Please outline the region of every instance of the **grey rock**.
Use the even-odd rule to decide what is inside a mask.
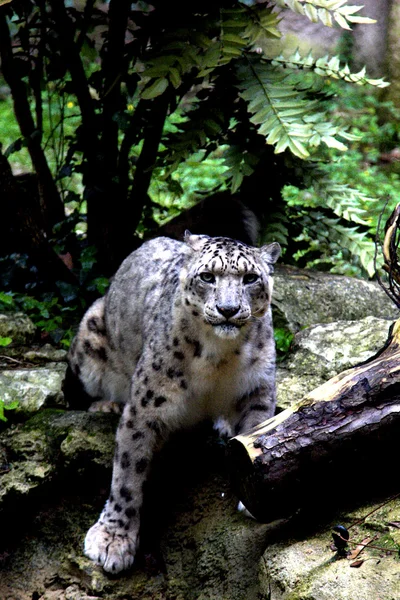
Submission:
[[[3,466],[0,490],[0,512],[14,502],[25,502],[29,504],[33,495],[46,487],[61,469],[74,469],[77,475],[84,469],[88,470],[96,468],[111,469],[116,423],[115,415],[106,415],[98,413],[68,412],[57,409],[44,409],[23,424],[6,430],[0,434],[0,455]]]
[[[279,364],[277,370],[277,395],[279,407],[283,409],[289,407],[309,392],[337,374],[370,358],[380,350],[386,342],[391,321],[370,316],[358,321],[340,321],[332,323],[312,326],[296,334],[292,350],[284,362]]]
[[[27,345],[31,343],[35,335],[36,327],[28,316],[20,312],[15,313],[0,313],[0,337],[11,337],[13,341],[13,345]]]
[[[191,600],[220,598],[224,600],[267,600],[268,596],[261,592],[263,585],[259,578],[259,564],[271,526],[246,519],[236,509],[237,502],[230,490],[229,479],[223,468],[224,451],[215,435],[203,431],[189,434],[166,448],[167,459],[157,465],[158,496],[168,505],[167,523],[158,528],[165,569],[155,573],[148,573],[141,562],[130,572],[111,578],[92,562],[83,556],[82,545],[85,530],[93,523],[108,490],[117,420],[114,415],[43,410],[23,425],[0,434],[0,445],[10,457],[10,471],[3,474],[0,498],[0,516],[2,520],[2,548],[12,549],[12,564],[0,563],[0,598],[63,600],[105,598],[109,600],[163,598]],[[37,510],[33,525],[16,541],[13,536],[12,520],[6,519],[13,507],[32,506],[36,500]],[[69,484],[60,496],[50,497],[48,489],[57,490],[57,482],[68,479]],[[89,477],[92,482],[89,491],[83,488]],[[158,499],[156,521],[162,508]],[[182,445],[191,451],[182,454]],[[40,498],[46,501],[41,509]],[[193,468],[191,476],[188,466]]]
[[[377,283],[353,278],[280,266],[276,270],[273,295],[274,327],[286,327],[295,333],[311,325],[322,323],[329,323],[341,320],[359,320],[371,315],[379,318],[396,320],[400,313]]]
[[[6,405],[15,401],[19,402],[15,412],[22,416],[26,416],[31,415],[43,407],[64,406],[64,396],[61,390],[62,383],[65,375],[66,365],[62,363],[58,363],[52,368],[22,369],[6,370],[0,371],[0,397]]]
[[[338,560],[335,552],[332,548],[331,528],[327,528],[304,539],[295,539],[270,545],[263,556],[262,562],[265,579],[271,583],[272,599],[277,600],[364,600],[369,599],[398,600],[400,587],[400,574],[398,554],[399,542],[396,537],[398,528],[388,525],[400,516],[400,501],[395,499],[381,510],[379,504],[366,506],[351,513],[339,515],[337,521],[331,523],[332,527],[339,522],[348,527],[360,520],[358,525],[350,529],[351,537],[354,542],[348,549],[354,551],[356,544],[377,534],[373,531],[364,516],[375,510],[373,517],[383,531],[377,535],[372,544],[383,549],[382,551],[367,546],[356,559],[365,561],[356,569],[351,566],[355,559],[345,558]]]
[[[235,499],[231,493],[228,479],[216,457],[221,455],[217,440],[211,436],[203,444],[192,433],[178,440],[177,445],[157,468],[165,479],[158,483],[160,493],[168,506],[167,522],[158,529],[165,570],[147,571],[141,559],[132,571],[111,578],[82,554],[82,544],[85,532],[97,516],[107,492],[117,420],[114,415],[48,410],[42,411],[24,424],[0,434],[0,447],[10,456],[9,472],[1,475],[0,514],[2,521],[2,552],[12,552],[12,561],[0,561],[0,598],[24,600],[84,600],[133,598],[140,600],[171,598],[182,600],[343,600],[363,600],[370,598],[397,600],[400,572],[398,568],[398,530],[392,523],[399,521],[400,499],[393,500],[387,505],[367,505],[352,512],[342,513],[332,524],[309,536],[287,539],[287,530],[279,542],[280,524],[260,524],[237,513]],[[337,521],[347,526],[359,522],[351,531],[352,539],[360,541],[371,535],[379,535],[373,544],[385,548],[385,552],[366,547],[359,557],[367,559],[359,569],[352,568],[350,559],[337,560],[331,546],[331,528]],[[11,506],[31,506],[36,501],[37,508],[33,522],[16,539],[13,535],[13,520],[6,520]],[[69,481],[59,497],[48,495],[49,485],[56,491],[59,480]],[[189,463],[182,464],[182,444],[188,451]],[[81,485],[98,470],[88,490]],[[187,464],[195,468],[189,478]],[[171,490],[178,485],[177,493],[171,495]]]
[[[224,452],[216,438],[204,432],[183,436],[163,452],[156,470],[155,485],[159,486],[152,515],[161,519],[162,526],[156,525],[165,568],[155,572],[145,570],[146,560],[139,560],[133,571],[111,578],[82,554],[84,533],[95,521],[108,493],[117,417],[111,414],[87,413],[44,408],[62,402],[61,386],[66,364],[51,363],[44,368],[0,372],[0,397],[9,402],[18,398],[24,418],[38,411],[25,422],[9,427],[0,434],[0,516],[2,524],[2,551],[0,563],[0,598],[24,600],[85,600],[133,598],[140,600],[168,598],[182,600],[361,600],[368,598],[398,599],[400,572],[398,567],[399,531],[393,524],[400,521],[400,500],[393,500],[385,507],[367,505],[349,513],[342,513],[336,520],[347,526],[360,521],[351,531],[352,538],[359,541],[370,535],[378,535],[376,545],[395,550],[394,555],[366,548],[359,557],[368,559],[356,570],[347,559],[337,560],[331,547],[331,528],[326,525],[306,537],[287,539],[288,528],[279,542],[280,524],[260,524],[239,514],[222,459]],[[296,272],[285,282],[277,275],[275,294],[280,319],[296,333],[292,351],[278,369],[278,399],[282,408],[297,400],[332,376],[375,354],[385,343],[390,322],[386,318],[396,318],[397,312],[376,285],[335,276]],[[28,512],[27,528],[14,535],[14,523]],[[40,360],[64,360],[45,348]],[[160,518],[165,504],[165,517]]]
[[[23,353],[23,358],[28,361],[33,363],[52,362],[67,362],[67,351],[63,349],[59,349],[55,348],[50,344],[45,344],[43,346],[31,349]]]

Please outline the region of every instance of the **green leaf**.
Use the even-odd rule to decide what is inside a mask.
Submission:
[[[247,64],[242,63],[237,72],[239,82],[238,86],[241,91],[240,95],[247,103],[248,110],[252,113],[251,122],[258,126],[259,133],[265,136],[267,143],[275,146],[275,153],[280,153],[288,149],[296,156],[302,159],[308,158],[310,154],[307,146],[315,146],[322,142],[344,149],[344,144],[334,138],[339,132],[337,127],[326,121],[326,115],[316,110],[318,106],[317,101],[311,101],[304,92],[296,88],[296,81],[291,81],[287,74],[266,61],[259,59]],[[293,60],[300,60],[297,54]],[[310,62],[309,55],[306,62]]]
[[[349,23],[373,23],[376,21],[365,16],[364,18],[354,14],[363,8],[363,6],[357,5],[347,5],[347,0],[274,0],[275,4],[283,8],[288,8],[294,12],[304,16],[315,23],[319,19],[324,25],[332,27],[332,17],[344,30],[351,30]]]
[[[171,82],[175,89],[176,89],[180,86],[182,82],[181,75],[178,69],[174,67],[171,67],[169,71],[169,78]]]
[[[6,423],[8,419],[5,417],[4,412],[6,410],[14,410],[19,406],[19,402],[17,400],[13,401],[10,402],[6,404],[3,399],[0,399],[0,420]]]
[[[5,347],[11,344],[12,342],[12,338],[8,337],[0,337],[0,345],[1,347]]]
[[[11,293],[0,292],[0,303],[8,307],[12,307],[14,305],[14,301],[13,297]]]
[[[141,93],[141,97],[146,100],[155,98],[163,94],[168,86],[168,79],[164,77],[157,79],[152,83],[144,88],[144,89]]]
[[[382,79],[372,79],[367,77],[365,67],[356,73],[351,73],[348,64],[341,65],[339,56],[326,56],[314,59],[310,51],[304,58],[297,50],[295,53],[287,58],[282,55],[276,57],[272,59],[272,63],[275,67],[280,65],[294,69],[302,69],[301,77],[303,81],[303,89],[306,89],[307,84],[304,78],[304,71],[309,70],[322,77],[332,77],[360,85],[371,85],[375,87],[384,88],[390,84]]]

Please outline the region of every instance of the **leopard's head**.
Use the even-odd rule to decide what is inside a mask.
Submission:
[[[185,242],[192,249],[181,281],[184,307],[193,315],[200,318],[213,329],[216,335],[222,338],[235,338],[248,323],[265,315],[270,305],[272,290],[272,280],[273,266],[280,254],[280,245],[275,243],[259,248],[250,247],[238,241],[222,237],[211,238],[203,235],[193,235],[186,231]]]

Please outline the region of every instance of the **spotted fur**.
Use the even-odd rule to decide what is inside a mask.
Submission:
[[[273,244],[257,249],[227,238],[212,238],[186,233],[184,244],[164,237],[146,243],[123,262],[105,298],[97,301],[84,316],[70,353],[70,366],[89,394],[99,402],[121,403],[125,405],[117,433],[111,493],[99,520],[87,533],[84,552],[107,571],[116,573],[132,565],[137,547],[143,484],[146,480],[154,452],[172,431],[192,425],[206,418],[213,419],[218,429],[226,435],[243,432],[273,415],[275,404],[275,354],[270,307],[273,265],[280,253],[279,244]]]

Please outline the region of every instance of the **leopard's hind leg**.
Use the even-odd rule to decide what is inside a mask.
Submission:
[[[130,384],[130,377],[117,366],[113,356],[113,352],[109,345],[104,315],[105,298],[100,298],[88,309],[81,322],[76,336],[73,341],[68,355],[69,365],[65,388],[69,396],[78,393],[78,385],[82,385],[83,393],[92,400],[89,411],[122,412],[123,406],[129,398]],[[76,407],[77,402],[71,398],[70,404]],[[72,382],[75,377],[75,384]]]

